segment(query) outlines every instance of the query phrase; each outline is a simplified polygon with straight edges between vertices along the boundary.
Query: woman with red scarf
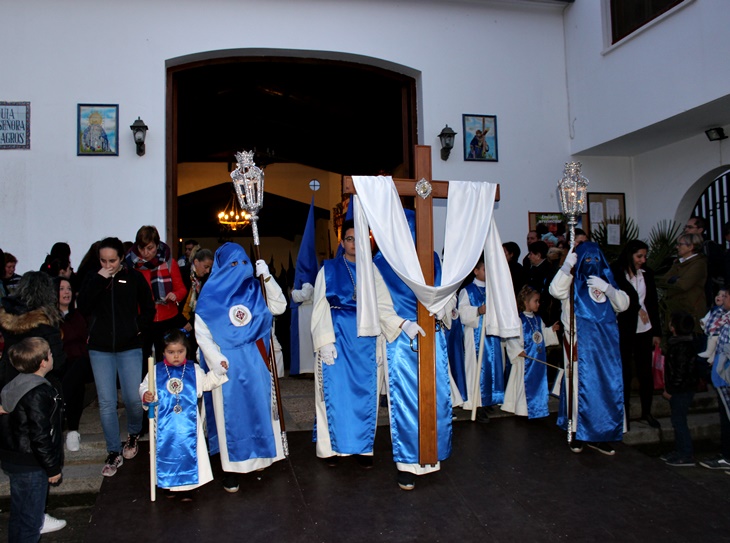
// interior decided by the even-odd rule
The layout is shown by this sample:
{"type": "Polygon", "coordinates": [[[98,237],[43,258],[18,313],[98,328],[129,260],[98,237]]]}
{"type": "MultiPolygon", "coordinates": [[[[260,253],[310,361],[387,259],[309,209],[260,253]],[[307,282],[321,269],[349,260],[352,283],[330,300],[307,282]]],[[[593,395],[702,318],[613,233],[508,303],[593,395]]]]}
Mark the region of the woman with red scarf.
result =
{"type": "Polygon", "coordinates": [[[152,327],[144,342],[144,358],[149,357],[153,344],[155,349],[155,357],[157,361],[162,360],[164,348],[163,336],[170,328],[180,328],[180,318],[178,314],[178,304],[185,302],[187,290],[183,282],[178,265],[172,257],[170,247],[160,240],[159,233],[155,226],[143,226],[137,232],[135,242],[127,254],[125,259],[127,266],[142,273],[151,288],[156,307],[156,313],[152,327]]]}

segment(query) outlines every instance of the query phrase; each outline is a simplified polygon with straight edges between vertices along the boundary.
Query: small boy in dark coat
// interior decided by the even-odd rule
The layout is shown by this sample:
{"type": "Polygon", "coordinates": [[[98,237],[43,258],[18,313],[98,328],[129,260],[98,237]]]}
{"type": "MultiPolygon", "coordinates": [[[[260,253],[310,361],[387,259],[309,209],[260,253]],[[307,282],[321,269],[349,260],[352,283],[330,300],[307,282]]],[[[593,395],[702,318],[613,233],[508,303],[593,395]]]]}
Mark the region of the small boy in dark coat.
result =
{"type": "Polygon", "coordinates": [[[44,524],[46,499],[49,484],[59,484],[62,476],[63,457],[62,438],[63,402],[61,396],[45,377],[53,368],[53,356],[47,341],[37,336],[22,340],[9,348],[9,358],[14,368],[20,373],[1,390],[0,399],[2,406],[0,413],[0,462],[10,481],[10,514],[8,532],[8,541],[38,541],[44,524]]]}

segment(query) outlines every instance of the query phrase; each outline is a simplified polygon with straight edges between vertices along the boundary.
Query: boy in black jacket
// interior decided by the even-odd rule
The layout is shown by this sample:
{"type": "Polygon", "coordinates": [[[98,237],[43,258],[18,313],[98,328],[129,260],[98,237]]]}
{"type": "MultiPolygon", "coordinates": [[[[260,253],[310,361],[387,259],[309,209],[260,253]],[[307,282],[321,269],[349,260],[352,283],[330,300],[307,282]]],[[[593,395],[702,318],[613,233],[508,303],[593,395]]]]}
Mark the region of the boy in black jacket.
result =
{"type": "Polygon", "coordinates": [[[44,512],[49,484],[60,484],[63,464],[62,434],[63,404],[60,394],[44,377],[53,369],[53,358],[48,342],[41,338],[34,337],[25,339],[9,348],[9,357],[12,364],[20,373],[1,390],[0,397],[2,408],[0,419],[0,459],[3,471],[9,476],[11,496],[8,541],[38,541],[44,522],[44,512]]]}
{"type": "Polygon", "coordinates": [[[675,450],[661,457],[668,465],[678,467],[688,467],[696,465],[693,456],[693,445],[687,422],[687,417],[697,385],[697,378],[695,366],[697,352],[695,348],[692,334],[694,327],[694,318],[686,312],[676,312],[671,315],[670,328],[672,335],[668,341],[667,354],[665,362],[665,390],[662,396],[670,402],[671,412],[671,420],[675,435],[675,450]]]}

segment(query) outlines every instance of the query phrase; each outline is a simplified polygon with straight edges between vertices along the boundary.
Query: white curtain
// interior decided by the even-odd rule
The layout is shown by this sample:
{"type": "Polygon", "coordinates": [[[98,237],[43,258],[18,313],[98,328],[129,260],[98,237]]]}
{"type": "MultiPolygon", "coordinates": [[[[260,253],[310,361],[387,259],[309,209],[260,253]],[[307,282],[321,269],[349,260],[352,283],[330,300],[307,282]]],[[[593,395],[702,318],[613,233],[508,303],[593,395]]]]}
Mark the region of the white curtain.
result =
{"type": "Polygon", "coordinates": [[[368,233],[371,229],[382,253],[395,272],[411,289],[423,305],[432,313],[438,312],[455,293],[463,280],[473,269],[484,251],[487,276],[487,334],[505,337],[519,336],[520,322],[516,307],[510,274],[493,217],[493,209],[497,185],[483,182],[449,181],[444,252],[441,287],[426,285],[413,241],[397,191],[391,177],[353,176],[357,194],[354,199],[354,213],[358,277],[357,286],[358,306],[358,335],[377,335],[379,331],[376,300],[372,275],[372,258],[368,233]]]}

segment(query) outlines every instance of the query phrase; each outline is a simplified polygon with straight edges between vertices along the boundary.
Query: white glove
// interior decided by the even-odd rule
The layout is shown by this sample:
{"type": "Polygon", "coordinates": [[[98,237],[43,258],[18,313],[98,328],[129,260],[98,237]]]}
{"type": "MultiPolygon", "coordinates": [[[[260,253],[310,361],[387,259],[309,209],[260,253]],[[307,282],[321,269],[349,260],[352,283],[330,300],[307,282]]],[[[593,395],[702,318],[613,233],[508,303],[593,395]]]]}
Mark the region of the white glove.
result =
{"type": "Polygon", "coordinates": [[[327,365],[333,365],[334,361],[337,357],[337,351],[334,343],[330,343],[323,346],[319,349],[319,356],[323,363],[327,365]]]}
{"type": "Polygon", "coordinates": [[[301,289],[297,290],[293,290],[291,294],[292,300],[297,303],[300,303],[311,300],[313,296],[314,287],[309,283],[304,283],[301,289]]]}
{"type": "Polygon", "coordinates": [[[566,275],[570,275],[572,269],[577,262],[577,256],[574,252],[574,247],[571,247],[565,259],[561,269],[566,275]]]}
{"type": "Polygon", "coordinates": [[[264,260],[261,259],[256,261],[255,265],[256,267],[255,273],[256,277],[262,277],[265,279],[271,276],[270,274],[268,266],[264,260]]]}
{"type": "Polygon", "coordinates": [[[587,281],[587,285],[591,288],[600,290],[602,292],[606,293],[610,285],[604,280],[597,276],[591,275],[587,281]]]}
{"type": "Polygon", "coordinates": [[[426,335],[425,331],[415,322],[409,320],[405,320],[401,326],[402,331],[406,333],[411,340],[415,339],[418,334],[425,337],[426,335]]]}

